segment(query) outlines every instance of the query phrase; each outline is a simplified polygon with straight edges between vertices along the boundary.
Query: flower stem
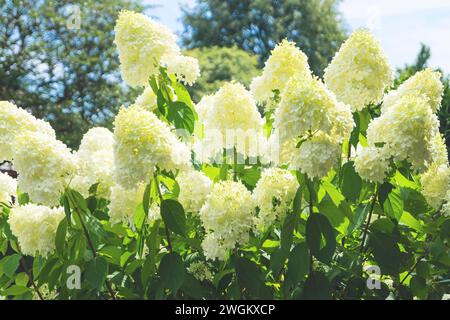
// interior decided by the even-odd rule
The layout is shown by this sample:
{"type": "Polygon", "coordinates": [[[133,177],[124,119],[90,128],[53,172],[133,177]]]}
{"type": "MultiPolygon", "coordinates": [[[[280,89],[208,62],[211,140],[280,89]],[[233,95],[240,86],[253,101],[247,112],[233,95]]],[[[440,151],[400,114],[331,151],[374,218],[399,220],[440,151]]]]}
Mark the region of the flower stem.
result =
{"type": "Polygon", "coordinates": [[[373,213],[374,207],[376,202],[378,191],[378,186],[377,184],[376,189],[372,197],[371,205],[369,214],[363,233],[362,241],[361,242],[360,251],[361,253],[365,251],[365,243],[370,223],[373,213]]]}
{"type": "Polygon", "coordinates": [[[27,268],[26,262],[24,256],[22,256],[20,260],[20,262],[32,285],[40,300],[45,300],[35,282],[34,281],[32,271],[27,268]]]}
{"type": "MultiPolygon", "coordinates": [[[[155,183],[159,198],[160,198],[160,215],[161,213],[161,208],[163,200],[163,197],[160,188],[158,177],[158,173],[156,171],[154,174],[155,183]]],[[[166,224],[165,225],[165,231],[168,244],[168,248],[169,252],[173,252],[171,239],[170,236],[170,232],[166,224]]]]}

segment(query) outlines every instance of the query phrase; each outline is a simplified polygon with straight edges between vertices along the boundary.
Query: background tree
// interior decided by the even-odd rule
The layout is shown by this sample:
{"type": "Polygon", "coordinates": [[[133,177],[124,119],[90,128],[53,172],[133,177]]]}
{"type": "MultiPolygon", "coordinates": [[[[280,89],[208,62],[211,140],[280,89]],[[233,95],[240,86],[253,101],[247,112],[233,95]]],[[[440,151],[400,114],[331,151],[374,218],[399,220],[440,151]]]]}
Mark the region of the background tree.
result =
{"type": "Polygon", "coordinates": [[[29,1],[7,0],[0,3],[0,100],[7,100],[31,111],[35,116],[49,120],[56,131],[59,138],[73,147],[78,144],[81,136],[88,128],[94,125],[110,126],[112,116],[121,105],[133,98],[136,93],[123,85],[119,72],[113,33],[116,16],[121,9],[141,11],[145,8],[135,0],[112,0],[107,2],[76,0],[68,2],[61,0],[54,1],[44,0],[29,1]],[[73,5],[78,5],[80,9],[81,24],[79,29],[68,28],[68,20],[72,13],[71,9],[73,5]]]}
{"type": "MultiPolygon", "coordinates": [[[[446,141],[447,149],[450,150],[450,75],[444,73],[441,69],[436,69],[442,73],[442,81],[444,85],[444,93],[441,107],[438,113],[440,124],[440,130],[442,134],[444,134],[446,141]]],[[[397,74],[394,84],[395,88],[412,76],[418,71],[422,70],[428,67],[428,63],[431,56],[431,48],[423,44],[422,44],[420,50],[416,59],[414,63],[406,65],[402,68],[398,68],[396,72],[397,74]]]]}
{"type": "Polygon", "coordinates": [[[224,48],[215,46],[208,48],[197,48],[189,51],[185,54],[197,58],[201,67],[201,76],[193,86],[189,88],[194,101],[197,102],[205,95],[214,93],[224,82],[234,80],[240,82],[248,87],[253,77],[259,74],[258,66],[258,56],[250,54],[236,47],[224,48]]]}
{"type": "Polygon", "coordinates": [[[183,8],[183,15],[184,31],[182,37],[183,44],[188,48],[206,47],[215,45],[229,47],[235,45],[248,52],[260,55],[260,63],[264,62],[275,45],[285,38],[296,42],[309,58],[309,62],[313,71],[318,75],[322,75],[324,69],[346,36],[340,14],[337,9],[338,0],[326,0],[322,1],[312,0],[225,0],[198,0],[193,8],[183,8]]]}

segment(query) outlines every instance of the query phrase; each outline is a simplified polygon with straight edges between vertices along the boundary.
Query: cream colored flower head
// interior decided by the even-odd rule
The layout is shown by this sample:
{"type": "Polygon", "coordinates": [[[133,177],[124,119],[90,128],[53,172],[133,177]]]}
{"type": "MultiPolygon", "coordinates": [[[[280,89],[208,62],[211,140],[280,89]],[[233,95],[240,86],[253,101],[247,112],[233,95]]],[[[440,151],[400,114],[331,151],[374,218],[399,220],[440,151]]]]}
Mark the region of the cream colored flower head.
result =
{"type": "Polygon", "coordinates": [[[97,196],[104,198],[109,198],[110,190],[113,183],[113,168],[114,160],[113,153],[114,137],[112,132],[105,128],[97,127],[90,129],[83,137],[78,152],[76,153],[78,164],[78,172],[71,182],[71,187],[79,192],[86,197],[89,195],[89,189],[92,185],[97,184],[97,196]]]}
{"type": "Polygon", "coordinates": [[[51,208],[44,206],[32,204],[28,204],[26,205],[12,208],[8,220],[9,225],[13,234],[17,237],[22,254],[33,256],[33,257],[40,256],[46,257],[54,252],[55,248],[55,238],[57,229],[59,224],[64,217],[64,211],[62,207],[55,208],[51,208]]]}
{"type": "Polygon", "coordinates": [[[254,190],[253,193],[254,200],[259,208],[258,216],[256,219],[257,229],[264,229],[269,227],[276,221],[282,221],[287,213],[292,207],[292,203],[299,185],[297,179],[287,170],[276,168],[267,168],[262,172],[261,177],[258,181],[254,190]]]}
{"type": "Polygon", "coordinates": [[[17,195],[16,194],[17,186],[17,180],[13,178],[8,175],[8,174],[0,172],[0,203],[10,204],[12,201],[12,197],[17,195]]]}
{"type": "Polygon", "coordinates": [[[155,94],[150,86],[147,86],[141,94],[137,97],[135,102],[134,104],[142,107],[150,111],[152,111],[156,108],[157,104],[157,98],[155,94]]]}
{"type": "Polygon", "coordinates": [[[437,112],[441,105],[442,98],[444,87],[440,79],[442,73],[433,71],[428,68],[427,69],[420,71],[400,85],[399,89],[389,92],[384,98],[382,108],[382,113],[391,106],[395,104],[398,100],[407,95],[421,95],[427,100],[433,112],[437,112]]]}
{"type": "MultiPolygon", "coordinates": [[[[258,102],[259,103],[267,103],[274,95],[274,90],[281,92],[285,89],[286,85],[291,77],[295,75],[301,78],[306,78],[311,77],[311,72],[309,68],[307,56],[298,48],[296,47],[294,42],[291,42],[285,39],[275,46],[266,62],[261,76],[254,78],[250,86],[251,91],[258,102]]],[[[270,103],[266,106],[273,106],[270,103]]]]}
{"type": "Polygon", "coordinates": [[[57,206],[61,195],[69,184],[70,180],[74,177],[77,169],[77,163],[76,158],[69,148],[61,142],[48,135],[38,132],[25,131],[25,132],[17,136],[15,140],[14,157],[13,165],[18,173],[18,185],[21,192],[27,193],[32,201],[36,203],[48,206],[57,206]]]}
{"type": "MultiPolygon", "coordinates": [[[[248,242],[250,230],[254,227],[254,219],[255,205],[251,194],[242,183],[231,181],[221,181],[213,186],[212,190],[205,203],[201,209],[199,214],[202,222],[207,234],[213,234],[213,236],[206,236],[203,248],[208,247],[213,243],[217,244],[208,250],[216,251],[213,248],[222,248],[225,250],[232,249],[238,244],[244,244],[248,242]]],[[[208,257],[215,259],[212,254],[208,257]]],[[[217,249],[219,252],[224,250],[217,249]]],[[[223,256],[216,258],[222,258],[223,256]]]]}
{"type": "Polygon", "coordinates": [[[115,42],[119,54],[121,74],[124,80],[132,87],[147,86],[150,76],[157,74],[159,66],[163,66],[167,67],[170,73],[175,73],[178,79],[188,84],[192,84],[200,74],[200,70],[196,59],[182,55],[176,41],[175,35],[165,26],[142,14],[124,10],[120,13],[115,28],[115,42]]]}
{"type": "Polygon", "coordinates": [[[27,131],[36,132],[47,135],[54,138],[55,137],[55,133],[51,126],[47,122],[37,119],[25,110],[16,106],[13,104],[6,101],[0,101],[0,161],[7,160],[11,161],[13,157],[14,139],[19,133],[27,131]]]}
{"type": "Polygon", "coordinates": [[[438,210],[444,201],[446,197],[450,184],[450,169],[448,165],[444,164],[432,164],[427,170],[421,177],[422,193],[429,205],[436,210],[438,210]]]}
{"type": "MultiPolygon", "coordinates": [[[[134,189],[128,189],[121,187],[118,183],[111,188],[111,200],[108,206],[110,219],[112,223],[117,223],[124,222],[130,225],[133,225],[133,219],[137,209],[142,202],[145,188],[145,184],[140,184],[134,189]]],[[[159,207],[156,202],[153,202],[149,209],[148,221],[153,221],[160,218],[159,207]]]]}
{"type": "Polygon", "coordinates": [[[397,161],[408,160],[418,172],[423,171],[431,159],[432,141],[438,130],[439,125],[437,117],[432,111],[427,101],[421,96],[411,95],[400,98],[394,105],[389,108],[379,117],[373,120],[369,125],[367,132],[367,140],[370,145],[374,145],[377,143],[385,143],[391,156],[397,161]]]}
{"type": "Polygon", "coordinates": [[[344,104],[338,102],[333,94],[325,86],[318,78],[306,78],[292,77],[282,94],[280,105],[275,113],[275,117],[274,126],[279,132],[281,143],[300,137],[308,133],[313,134],[319,130],[328,134],[333,134],[341,140],[349,135],[354,125],[353,119],[349,107],[344,104]]]}
{"type": "Polygon", "coordinates": [[[386,177],[389,170],[389,159],[390,157],[387,148],[380,148],[373,146],[363,147],[359,144],[356,152],[355,163],[355,169],[362,179],[366,180],[371,182],[382,183],[386,177]]]}
{"type": "Polygon", "coordinates": [[[327,135],[322,133],[318,133],[308,140],[302,143],[296,152],[291,163],[291,167],[297,168],[304,173],[311,179],[315,177],[320,178],[326,176],[330,169],[336,165],[339,157],[341,154],[341,145],[327,135]]]}
{"type": "Polygon", "coordinates": [[[169,74],[175,74],[178,80],[188,85],[194,84],[197,79],[200,75],[200,69],[199,65],[198,60],[192,57],[182,55],[177,53],[175,54],[169,54],[162,57],[161,64],[167,67],[169,74]]]}
{"type": "Polygon", "coordinates": [[[334,92],[338,100],[351,106],[352,111],[359,111],[370,104],[376,104],[380,102],[383,96],[385,89],[391,85],[393,75],[386,56],[382,49],[380,44],[368,30],[361,29],[356,31],[346,40],[329,65],[325,70],[324,77],[325,83],[330,90],[334,92]]]}
{"type": "Polygon", "coordinates": [[[178,198],[179,201],[182,205],[185,211],[190,213],[197,214],[205,202],[207,197],[211,191],[212,185],[212,181],[204,174],[202,172],[191,169],[191,170],[182,171],[176,178],[180,188],[180,192],[178,198]]]}
{"type": "Polygon", "coordinates": [[[178,169],[183,169],[189,167],[190,156],[190,152],[186,145],[178,140],[167,125],[157,118],[155,114],[138,106],[132,106],[128,108],[121,108],[114,122],[114,176],[118,183],[127,188],[134,188],[140,183],[148,183],[152,177],[156,166],[163,170],[175,172],[178,169]]]}

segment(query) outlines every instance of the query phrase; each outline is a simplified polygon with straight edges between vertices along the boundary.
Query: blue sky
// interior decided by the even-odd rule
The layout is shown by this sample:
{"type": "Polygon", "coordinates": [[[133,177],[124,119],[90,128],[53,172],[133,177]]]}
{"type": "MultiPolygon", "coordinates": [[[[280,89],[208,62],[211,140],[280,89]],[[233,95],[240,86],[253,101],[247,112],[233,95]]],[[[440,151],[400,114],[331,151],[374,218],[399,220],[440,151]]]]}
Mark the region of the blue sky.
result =
{"type": "MultiPolygon", "coordinates": [[[[430,46],[432,51],[431,66],[442,68],[446,73],[450,73],[450,0],[343,0],[339,7],[350,30],[360,27],[368,27],[380,41],[393,67],[399,67],[414,60],[419,50],[421,41],[430,46]]],[[[196,0],[145,0],[146,3],[159,5],[151,11],[151,15],[155,17],[168,26],[175,32],[179,34],[182,30],[180,5],[185,6],[192,6],[196,0]]]]}

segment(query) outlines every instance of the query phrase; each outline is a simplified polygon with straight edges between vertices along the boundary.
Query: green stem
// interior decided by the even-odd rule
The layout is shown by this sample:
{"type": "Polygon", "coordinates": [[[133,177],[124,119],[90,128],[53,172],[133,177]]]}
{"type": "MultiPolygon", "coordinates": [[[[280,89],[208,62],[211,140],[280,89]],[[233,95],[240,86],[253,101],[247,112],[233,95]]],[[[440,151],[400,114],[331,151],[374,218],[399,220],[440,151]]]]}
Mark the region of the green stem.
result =
{"type": "Polygon", "coordinates": [[[363,233],[362,241],[361,242],[360,251],[361,253],[365,251],[365,243],[369,227],[373,213],[374,207],[376,202],[378,191],[378,186],[377,184],[376,189],[372,197],[371,205],[369,214],[363,233]]]}
{"type": "MultiPolygon", "coordinates": [[[[77,206],[76,207],[75,202],[69,195],[68,197],[71,202],[80,221],[83,231],[83,232],[88,243],[88,245],[91,250],[95,259],[98,255],[94,246],[91,238],[89,234],[88,230],[80,213],[77,206]]],[[[108,280],[107,281],[106,279],[105,284],[110,295],[113,300],[116,300],[115,293],[113,290],[111,285],[108,280]]]]}
{"type": "Polygon", "coordinates": [[[234,146],[233,149],[233,180],[234,181],[236,182],[237,180],[237,153],[236,146],[234,146]]]}
{"type": "MultiPolygon", "coordinates": [[[[160,198],[160,205],[161,206],[163,201],[163,197],[161,192],[158,178],[158,174],[156,171],[154,174],[155,183],[159,198],[160,198]]],[[[170,236],[170,232],[166,224],[165,225],[165,231],[168,244],[167,246],[170,253],[172,253],[173,252],[171,239],[170,236]]],[[[161,211],[161,207],[160,207],[160,211],[161,211]]]]}
{"type": "Polygon", "coordinates": [[[22,256],[20,260],[20,262],[32,285],[40,300],[45,300],[36,284],[35,283],[33,277],[32,271],[28,269],[26,264],[24,256],[22,256]]]}

